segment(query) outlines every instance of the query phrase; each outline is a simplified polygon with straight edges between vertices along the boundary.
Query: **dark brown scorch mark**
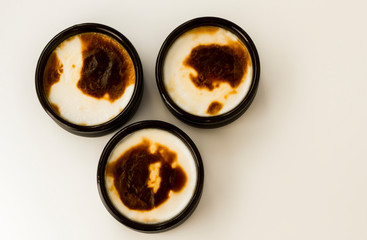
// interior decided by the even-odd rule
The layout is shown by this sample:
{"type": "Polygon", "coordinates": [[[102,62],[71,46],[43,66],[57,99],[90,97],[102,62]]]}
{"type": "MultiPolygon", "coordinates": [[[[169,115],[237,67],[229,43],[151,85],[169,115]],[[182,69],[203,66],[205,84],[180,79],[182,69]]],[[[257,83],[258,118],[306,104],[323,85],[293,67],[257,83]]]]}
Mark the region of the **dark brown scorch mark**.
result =
{"type": "Polygon", "coordinates": [[[151,144],[149,140],[144,139],[142,143],[132,147],[126,151],[114,162],[107,164],[106,169],[106,175],[113,178],[114,186],[119,194],[120,198],[124,205],[131,209],[138,210],[150,210],[164,203],[169,197],[170,191],[177,192],[181,191],[184,187],[187,181],[187,177],[185,172],[178,164],[174,167],[171,166],[177,160],[177,154],[166,147],[162,145],[158,145],[156,151],[152,153],[150,150],[151,144]],[[150,176],[150,165],[160,163],[159,174],[160,182],[159,186],[156,190],[149,186],[150,176]]]}
{"type": "Polygon", "coordinates": [[[207,110],[207,113],[211,115],[215,115],[223,108],[223,104],[217,101],[213,101],[209,106],[207,110]]]}
{"type": "Polygon", "coordinates": [[[43,74],[43,84],[44,92],[47,97],[49,96],[51,87],[60,80],[60,77],[63,72],[63,66],[60,62],[59,58],[57,56],[56,52],[52,52],[50,56],[47,61],[43,74]]]}
{"type": "Polygon", "coordinates": [[[205,88],[211,91],[222,83],[228,83],[233,88],[238,87],[247,72],[250,61],[251,63],[250,57],[245,47],[241,44],[237,42],[231,42],[230,44],[224,45],[215,44],[199,45],[191,50],[189,56],[184,60],[184,64],[193,68],[197,73],[196,77],[190,73],[190,78],[197,88],[205,88]]]}
{"type": "Polygon", "coordinates": [[[85,33],[80,35],[82,43],[82,53],[83,63],[80,80],[78,81],[77,86],[83,93],[98,99],[106,97],[111,103],[122,96],[128,86],[135,82],[135,70],[131,58],[122,45],[108,36],[97,33],[85,33]]]}

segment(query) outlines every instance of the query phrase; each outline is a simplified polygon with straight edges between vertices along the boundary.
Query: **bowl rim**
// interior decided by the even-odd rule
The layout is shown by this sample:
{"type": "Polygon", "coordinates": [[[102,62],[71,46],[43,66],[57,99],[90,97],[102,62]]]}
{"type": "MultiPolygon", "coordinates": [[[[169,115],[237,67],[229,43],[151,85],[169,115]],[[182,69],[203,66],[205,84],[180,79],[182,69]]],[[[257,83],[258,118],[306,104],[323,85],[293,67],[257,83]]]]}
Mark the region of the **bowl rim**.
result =
{"type": "Polygon", "coordinates": [[[49,41],[44,48],[38,60],[35,73],[35,84],[37,96],[43,108],[50,117],[60,126],[64,129],[74,134],[82,136],[95,137],[105,135],[121,127],[121,125],[128,121],[136,111],[141,101],[143,89],[143,70],[139,55],[131,42],[121,33],[115,29],[105,25],[97,23],[82,23],[71,26],[60,32],[49,41]],[[135,70],[135,84],[133,94],[123,111],[113,118],[103,123],[89,126],[80,125],[69,122],[56,113],[55,113],[45,95],[43,87],[43,74],[45,66],[50,55],[58,45],[68,38],[86,32],[93,32],[100,33],[112,38],[124,47],[130,56],[133,62],[135,70]]]}
{"type": "Polygon", "coordinates": [[[260,75],[260,62],[258,53],[255,45],[249,35],[240,27],[236,24],[223,18],[209,16],[207,17],[201,17],[192,19],[183,23],[173,30],[167,37],[160,48],[157,58],[155,71],[157,87],[166,106],[177,118],[184,122],[196,127],[207,128],[212,128],[224,126],[232,122],[241,116],[249,107],[255,97],[258,88],[260,75]],[[243,100],[235,107],[226,113],[214,116],[199,116],[189,113],[178,106],[169,95],[164,85],[163,68],[166,55],[172,44],[184,33],[194,28],[200,27],[202,26],[214,26],[226,29],[236,35],[246,46],[251,56],[253,68],[253,76],[250,88],[243,100]]]}
{"type": "Polygon", "coordinates": [[[166,231],[175,227],[176,227],[185,221],[195,210],[200,200],[202,194],[204,182],[204,168],[201,156],[196,146],[189,136],[176,126],[166,122],[155,120],[143,120],[145,121],[136,122],[127,126],[120,130],[109,140],[102,153],[98,164],[97,173],[97,184],[100,197],[105,207],[112,216],[118,221],[128,227],[140,232],[151,233],[166,231]],[[185,143],[192,154],[197,170],[197,181],[194,192],[189,202],[181,212],[169,220],[160,223],[146,224],[134,221],[126,217],[117,210],[109,199],[105,183],[105,170],[107,162],[111,152],[117,144],[130,134],[143,129],[153,129],[151,128],[167,131],[176,136],[185,143]]]}

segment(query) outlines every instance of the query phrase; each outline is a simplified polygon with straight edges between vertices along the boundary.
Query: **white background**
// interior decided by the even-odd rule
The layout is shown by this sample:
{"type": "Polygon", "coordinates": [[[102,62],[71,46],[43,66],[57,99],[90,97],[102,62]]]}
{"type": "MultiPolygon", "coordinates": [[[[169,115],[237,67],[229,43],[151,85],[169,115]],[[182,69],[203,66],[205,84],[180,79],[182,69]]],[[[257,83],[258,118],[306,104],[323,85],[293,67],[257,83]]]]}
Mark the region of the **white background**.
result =
{"type": "Polygon", "coordinates": [[[222,0],[151,1],[67,0],[53,2],[46,0],[20,1],[0,0],[0,98],[1,115],[0,217],[0,239],[222,239],[275,240],[344,239],[367,240],[367,4],[366,0],[308,0],[302,1],[222,0]],[[113,134],[98,138],[88,138],[75,136],[58,127],[43,110],[36,96],[34,80],[36,63],[41,52],[50,39],[65,28],[82,22],[95,22],[108,25],[122,32],[135,46],[141,58],[144,69],[145,92],[139,110],[130,122],[148,119],[163,120],[177,125],[193,139],[202,154],[205,167],[205,184],[202,199],[194,214],[178,228],[160,234],[144,234],[133,231],[120,224],[106,211],[99,198],[96,181],[96,171],[100,153],[113,134]],[[257,96],[248,111],[234,123],[222,128],[207,130],[190,127],[176,119],[165,107],[157,90],[154,71],[156,57],[165,37],[176,27],[187,20],[202,16],[216,16],[228,19],[239,25],[251,36],[257,47],[261,62],[261,78],[257,96]]]}

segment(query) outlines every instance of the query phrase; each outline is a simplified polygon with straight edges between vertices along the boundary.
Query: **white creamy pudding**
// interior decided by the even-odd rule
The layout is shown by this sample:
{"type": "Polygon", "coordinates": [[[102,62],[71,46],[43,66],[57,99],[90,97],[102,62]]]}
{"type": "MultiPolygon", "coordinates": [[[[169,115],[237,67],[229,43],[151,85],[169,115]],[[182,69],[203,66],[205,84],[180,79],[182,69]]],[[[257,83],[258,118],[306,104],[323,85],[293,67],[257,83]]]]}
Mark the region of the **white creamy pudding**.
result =
{"type": "Polygon", "coordinates": [[[112,119],[122,112],[129,102],[134,92],[135,80],[135,71],[133,63],[130,56],[122,45],[112,38],[104,34],[96,33],[83,33],[71,37],[65,40],[60,44],[56,48],[51,54],[47,62],[43,75],[43,81],[44,91],[47,98],[54,111],[61,117],[69,122],[79,125],[92,126],[104,123],[112,119]]]}
{"type": "Polygon", "coordinates": [[[164,59],[163,74],[163,81],[167,92],[171,99],[183,110],[193,115],[200,116],[214,116],[226,113],[235,108],[246,96],[249,91],[251,85],[253,74],[252,60],[246,46],[235,34],[221,27],[207,26],[202,26],[189,30],[177,38],[170,47],[164,59]]]}
{"type": "Polygon", "coordinates": [[[109,198],[116,209],[127,218],[133,221],[146,224],[154,224],[168,221],[183,211],[193,197],[198,179],[198,173],[195,160],[191,151],[182,140],[173,134],[164,130],[153,128],[139,130],[126,136],[115,146],[110,155],[107,162],[105,174],[105,184],[109,198]]]}

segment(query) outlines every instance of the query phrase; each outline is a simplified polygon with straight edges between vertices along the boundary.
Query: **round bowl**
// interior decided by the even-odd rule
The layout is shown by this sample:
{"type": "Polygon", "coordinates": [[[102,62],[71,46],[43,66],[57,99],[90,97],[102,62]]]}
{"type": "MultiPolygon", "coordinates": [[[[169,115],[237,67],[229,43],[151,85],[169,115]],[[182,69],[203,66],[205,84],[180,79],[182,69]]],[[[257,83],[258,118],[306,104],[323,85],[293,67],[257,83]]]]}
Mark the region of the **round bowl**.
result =
{"type": "MultiPolygon", "coordinates": [[[[201,17],[186,22],[179,26],[170,33],[164,42],[159,52],[156,63],[156,80],[159,91],[164,102],[168,108],[176,117],[184,122],[196,127],[207,128],[221,127],[232,122],[241,116],[250,106],[256,94],[259,82],[260,70],[260,63],[258,54],[255,46],[249,35],[240,27],[232,22],[221,18],[213,17],[201,17]],[[223,43],[219,44],[222,32],[226,37],[230,35],[228,42],[236,41],[244,46],[244,51],[245,55],[238,59],[246,63],[245,68],[243,76],[247,78],[240,87],[224,90],[222,95],[214,95],[214,92],[220,89],[230,85],[222,84],[218,82],[212,82],[218,85],[208,85],[211,89],[204,89],[206,79],[204,75],[199,75],[198,68],[205,74],[204,68],[207,74],[226,63],[221,55],[224,50],[223,43]],[[224,109],[230,103],[222,105],[214,100],[210,106],[206,101],[210,98],[214,98],[218,96],[225,102],[228,96],[232,97],[230,91],[238,91],[245,84],[242,96],[233,98],[232,106],[224,111],[224,109]],[[194,87],[194,78],[199,79],[201,86],[194,87]],[[194,71],[189,70],[195,67],[192,63],[196,63],[197,67],[194,71]],[[200,76],[204,76],[204,81],[200,80],[200,76]],[[212,109],[218,112],[212,115],[212,109]],[[218,46],[223,49],[219,53],[218,46]],[[190,56],[194,56],[189,60],[192,62],[187,62],[190,56]],[[197,73],[199,77],[191,77],[197,73]],[[175,82],[170,79],[180,79],[175,82]],[[191,105],[184,105],[189,101],[191,105]],[[187,63],[192,64],[187,68],[187,63]],[[205,114],[202,109],[207,109],[205,114]],[[203,53],[201,59],[199,53],[203,53]],[[198,56],[196,62],[194,57],[198,56]],[[183,67],[185,71],[180,72],[183,67]],[[201,95],[206,97],[207,99],[202,98],[201,95]],[[208,60],[208,65],[204,62],[208,60]],[[226,96],[223,95],[226,90],[226,96]],[[202,36],[201,40],[197,40],[202,36]],[[244,56],[248,56],[246,60],[244,56]],[[249,69],[251,69],[251,76],[249,69]],[[196,55],[193,54],[194,50],[196,55]]],[[[224,45],[230,45],[226,43],[224,45]]]]}
{"type": "Polygon", "coordinates": [[[200,200],[202,194],[204,178],[204,172],[202,160],[199,151],[191,139],[180,129],[166,122],[150,120],[134,123],[122,129],[112,137],[102,152],[98,166],[97,175],[98,190],[103,204],[112,216],[121,223],[137,231],[149,233],[165,231],[173,228],[184,222],[195,210],[200,200]],[[153,168],[159,163],[159,170],[153,168]]]}
{"type": "MultiPolygon", "coordinates": [[[[108,26],[95,23],[85,23],[83,24],[78,24],[66,29],[55,36],[46,46],[40,56],[36,68],[35,81],[37,96],[42,106],[48,115],[60,126],[64,129],[74,134],[82,136],[94,137],[107,134],[119,128],[131,118],[136,111],[141,101],[143,89],[143,70],[139,56],[131,42],[126,37],[116,30],[108,26]],[[124,49],[130,57],[135,71],[135,81],[133,90],[130,91],[131,97],[126,100],[125,107],[121,110],[115,110],[117,113],[109,119],[93,124],[76,123],[61,116],[60,113],[49,100],[47,96],[44,81],[44,77],[45,69],[49,60],[57,47],[71,38],[80,34],[86,34],[88,33],[93,33],[102,35],[107,39],[116,43],[124,49]]],[[[74,98],[67,93],[61,95],[64,99],[74,98]]],[[[67,103],[73,107],[78,105],[67,103]]],[[[94,111],[91,109],[88,114],[94,111]]],[[[97,46],[97,42],[93,43],[97,46]]],[[[75,66],[73,63],[73,69],[75,66]]]]}

